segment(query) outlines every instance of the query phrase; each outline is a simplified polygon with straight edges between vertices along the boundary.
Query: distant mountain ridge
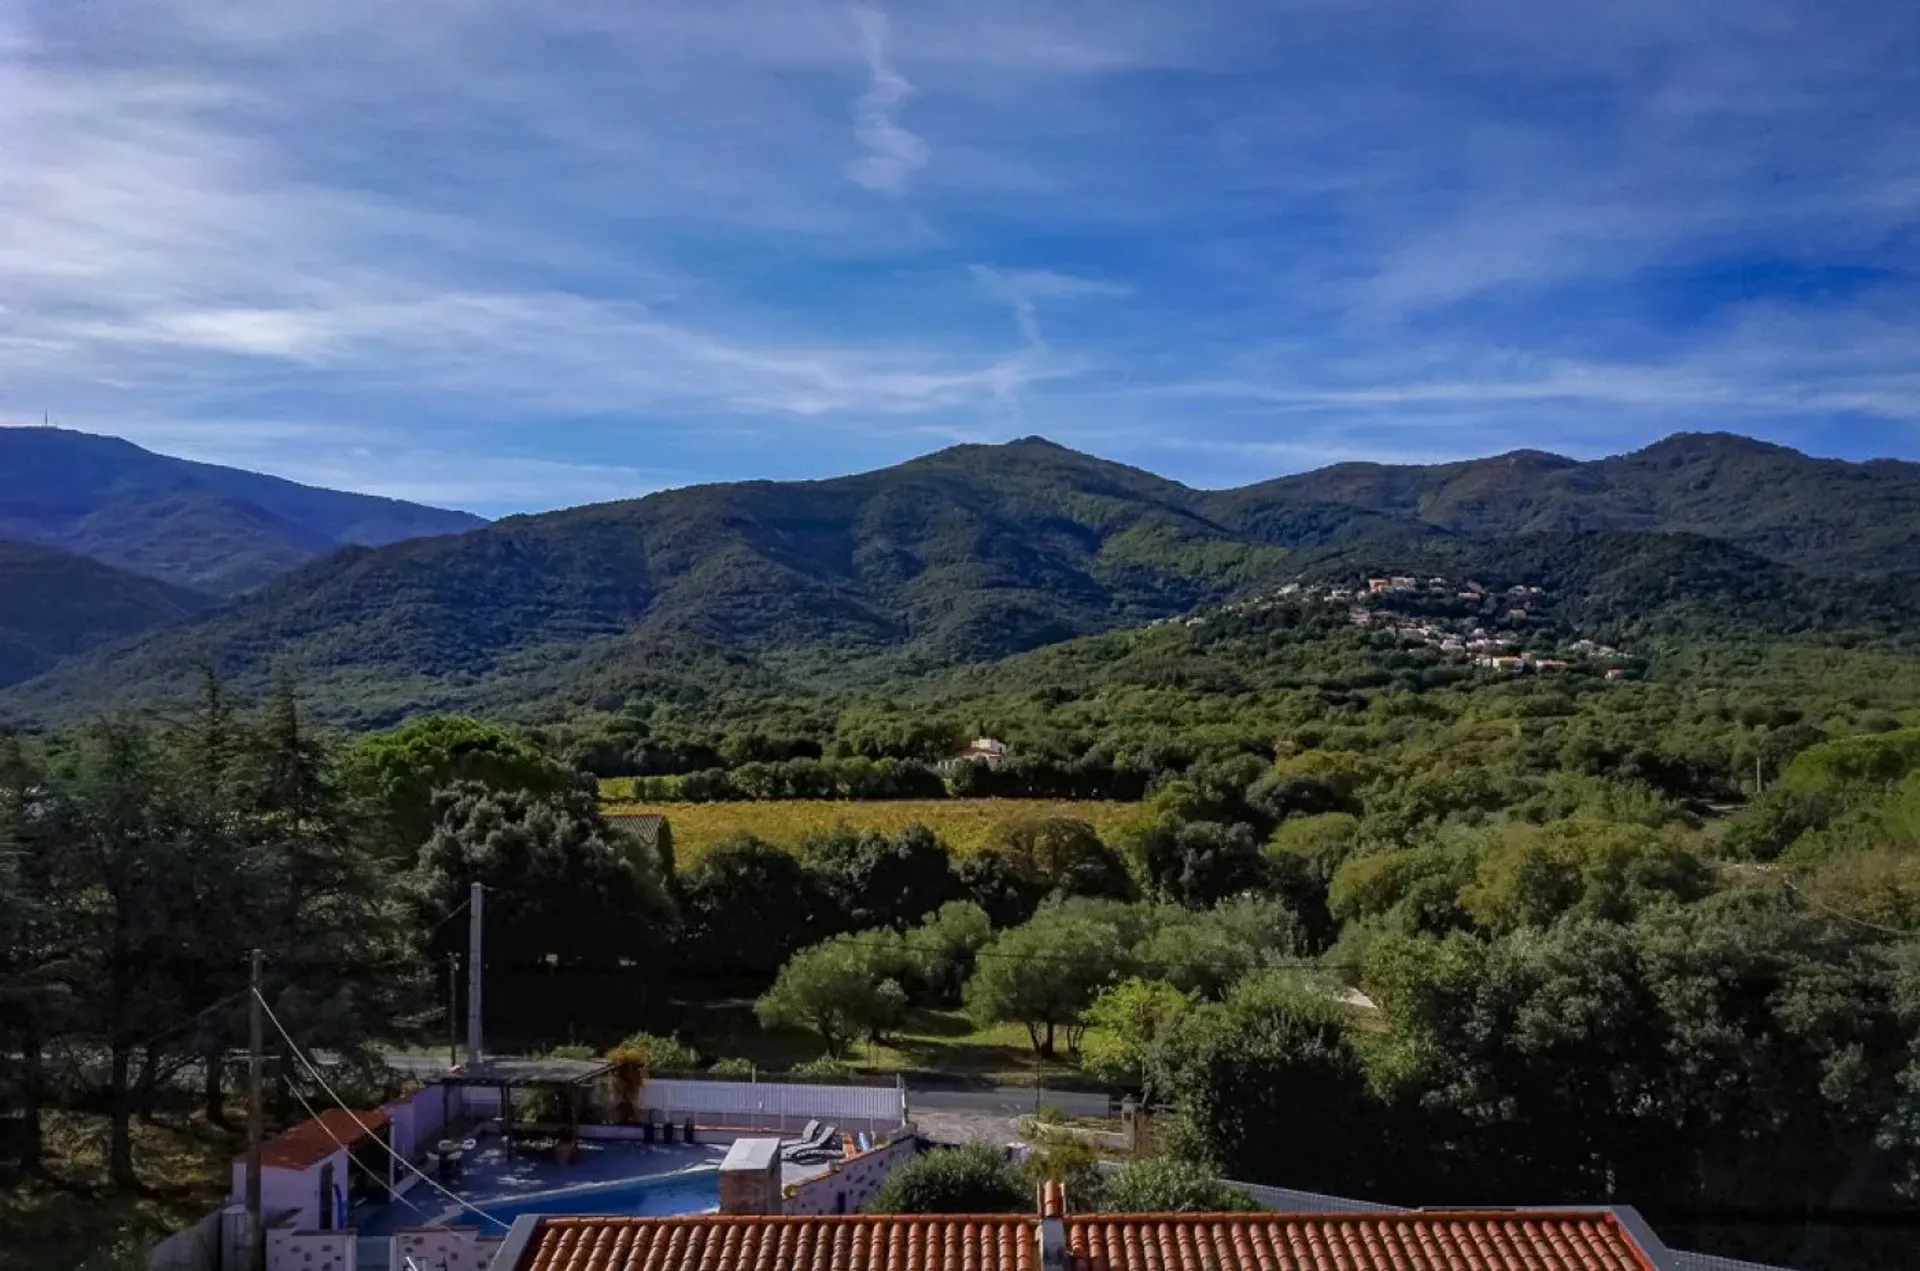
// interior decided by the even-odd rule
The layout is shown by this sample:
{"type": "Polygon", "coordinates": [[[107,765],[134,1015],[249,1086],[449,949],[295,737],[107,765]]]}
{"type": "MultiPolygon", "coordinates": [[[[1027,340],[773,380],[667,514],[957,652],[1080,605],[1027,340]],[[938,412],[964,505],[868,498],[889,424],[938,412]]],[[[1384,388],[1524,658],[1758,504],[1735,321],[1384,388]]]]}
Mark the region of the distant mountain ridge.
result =
{"type": "Polygon", "coordinates": [[[244,685],[263,681],[270,660],[288,658],[345,721],[373,722],[428,707],[484,701],[495,706],[570,699],[583,684],[614,701],[665,651],[715,650],[804,674],[846,673],[884,661],[892,675],[993,658],[1182,611],[1313,569],[1431,560],[1437,572],[1549,569],[1593,617],[1660,630],[1761,622],[1794,632],[1826,620],[1886,631],[1912,613],[1910,581],[1891,581],[1881,604],[1818,573],[1920,573],[1920,464],[1836,464],[1734,438],[1674,438],[1633,455],[1587,463],[1530,453],[1426,469],[1347,465],[1231,491],[1203,491],[1031,437],[999,446],[958,446],[887,469],[823,481],[715,484],[495,523],[466,534],[339,551],[272,581],[219,612],[80,659],[0,698],[0,713],[44,717],[154,696],[190,683],[196,666],[215,664],[244,685]]]}
{"type": "Polygon", "coordinates": [[[1678,434],[1636,452],[1584,462],[1534,450],[1432,467],[1347,463],[1215,495],[1211,508],[1226,524],[1275,506],[1322,501],[1477,536],[1605,530],[1689,533],[1718,538],[1767,558],[1804,569],[1845,573],[1920,573],[1920,464],[1885,459],[1862,463],[1812,458],[1786,447],[1725,433],[1678,434]]]}
{"type": "Polygon", "coordinates": [[[414,537],[455,533],[486,524],[481,517],[383,498],[325,490],[259,474],[158,455],[124,440],[54,428],[0,428],[0,538],[52,546],[176,585],[215,595],[233,595],[346,544],[379,546],[414,537]]]}

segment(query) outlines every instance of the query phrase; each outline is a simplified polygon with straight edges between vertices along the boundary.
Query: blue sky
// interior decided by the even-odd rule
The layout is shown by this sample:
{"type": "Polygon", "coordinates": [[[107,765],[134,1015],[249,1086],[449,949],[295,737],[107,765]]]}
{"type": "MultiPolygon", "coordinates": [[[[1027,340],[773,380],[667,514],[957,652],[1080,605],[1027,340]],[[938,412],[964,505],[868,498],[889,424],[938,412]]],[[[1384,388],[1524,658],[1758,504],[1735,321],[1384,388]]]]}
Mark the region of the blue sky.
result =
{"type": "Polygon", "coordinates": [[[1920,11],[1910,0],[1529,1],[1049,0],[853,3],[806,0],[274,0],[150,0],[134,5],[17,0],[0,11],[0,418],[120,434],[166,452],[490,513],[568,505],[716,478],[821,476],[880,465],[947,444],[1038,434],[1202,485],[1228,485],[1351,458],[1428,462],[1534,446],[1587,457],[1634,448],[1678,429],[1731,429],[1842,457],[1920,456],[1920,11]]]}

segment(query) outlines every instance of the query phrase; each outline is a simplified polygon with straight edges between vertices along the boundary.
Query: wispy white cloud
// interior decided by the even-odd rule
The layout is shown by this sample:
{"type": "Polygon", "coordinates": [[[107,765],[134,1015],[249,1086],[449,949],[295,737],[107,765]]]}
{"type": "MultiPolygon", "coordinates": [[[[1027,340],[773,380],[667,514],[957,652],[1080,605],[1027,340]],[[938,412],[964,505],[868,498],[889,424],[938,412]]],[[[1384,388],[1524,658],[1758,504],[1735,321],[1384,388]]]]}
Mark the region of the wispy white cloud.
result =
{"type": "Polygon", "coordinates": [[[407,464],[475,474],[545,456],[552,499],[627,485],[630,453],[684,476],[844,470],[947,440],[1035,430],[1145,454],[1154,435],[1190,438],[1174,466],[1247,445],[1233,471],[1320,454],[1608,444],[1606,438],[1702,424],[1831,437],[1837,418],[1893,447],[1913,440],[1920,245],[1908,227],[1920,177],[1920,9],[1883,0],[1837,10],[1810,0],[1501,4],[1446,0],[1421,14],[1325,1],[985,0],[959,7],[922,0],[587,0],[539,9],[497,0],[151,1],[104,25],[54,0],[0,6],[0,413],[207,430],[194,453],[281,469],[345,451],[325,438],[353,436],[377,461],[339,460],[341,480],[393,482],[407,464]],[[1828,265],[1858,271],[1861,282],[1811,295],[1828,265]],[[1767,276],[1771,267],[1816,278],[1805,296],[1767,276]],[[407,452],[368,448],[367,435],[404,438],[407,452]]]}
{"type": "Polygon", "coordinates": [[[1037,305],[1041,300],[1068,300],[1088,298],[1123,298],[1131,294],[1131,288],[1124,284],[1078,277],[1049,270],[1022,270],[1004,271],[977,264],[969,267],[973,278],[989,295],[1007,305],[1013,314],[1017,328],[1030,349],[1040,353],[1052,352],[1039,327],[1037,305]]]}
{"type": "MultiPolygon", "coordinates": [[[[77,362],[96,364],[188,350],[294,363],[316,375],[309,387],[324,387],[329,376],[366,389],[396,388],[512,402],[523,411],[673,410],[810,417],[839,412],[898,416],[980,405],[1003,399],[1023,385],[1068,374],[1068,368],[1035,358],[1030,349],[995,357],[898,346],[871,348],[732,340],[658,318],[642,307],[555,293],[460,293],[406,299],[343,299],[323,308],[156,311],[118,322],[90,321],[59,328],[77,362]]],[[[235,374],[231,367],[211,366],[205,375],[218,379],[235,374]]]]}
{"type": "Polygon", "coordinates": [[[860,96],[855,109],[855,137],[869,153],[847,164],[848,177],[865,188],[888,194],[903,193],[912,175],[927,163],[930,149],[922,139],[899,123],[898,114],[913,92],[913,85],[893,67],[890,50],[891,24],[887,14],[876,4],[857,4],[852,8],[870,78],[870,88],[860,96]]]}

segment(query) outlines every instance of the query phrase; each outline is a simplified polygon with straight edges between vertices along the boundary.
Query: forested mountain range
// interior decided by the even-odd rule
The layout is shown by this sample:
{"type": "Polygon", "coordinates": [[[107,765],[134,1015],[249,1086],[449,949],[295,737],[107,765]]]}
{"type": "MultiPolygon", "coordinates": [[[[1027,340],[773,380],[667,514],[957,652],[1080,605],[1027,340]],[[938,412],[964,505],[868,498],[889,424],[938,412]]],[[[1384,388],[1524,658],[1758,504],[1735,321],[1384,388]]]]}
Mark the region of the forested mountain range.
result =
{"type": "Polygon", "coordinates": [[[346,544],[382,545],[417,536],[455,533],[485,524],[481,517],[383,498],[320,489],[269,476],[155,454],[122,439],[53,428],[0,428],[0,538],[55,547],[170,583],[219,596],[233,595],[346,544]]]}
{"type": "Polygon", "coordinates": [[[289,660],[342,722],[371,722],[438,705],[530,706],[623,696],[668,678],[907,677],[1146,622],[1299,576],[1397,568],[1553,584],[1564,613],[1612,633],[1840,631],[1892,639],[1911,619],[1920,560],[1920,464],[1840,464],[1729,436],[1687,436],[1591,465],[1532,453],[1427,469],[1348,465],[1232,491],[1206,492],[1033,438],[998,446],[959,446],[887,469],[824,481],[714,484],[496,523],[464,534],[340,550],[273,580],[214,613],[75,661],[0,700],[5,715],[41,719],[164,694],[210,663],[245,685],[263,682],[271,660],[289,660]]]}
{"type": "Polygon", "coordinates": [[[0,541],[0,685],[14,684],[45,671],[61,659],[126,636],[202,613],[217,602],[205,595],[52,548],[0,541]]]}
{"type": "Polygon", "coordinates": [[[1415,521],[1456,533],[1480,536],[1599,530],[1689,533],[1717,538],[1778,561],[1811,570],[1852,573],[1920,570],[1920,464],[1890,460],[1855,463],[1810,457],[1789,448],[1728,434],[1679,434],[1630,454],[1582,462],[1534,450],[1432,467],[1347,463],[1215,495],[1209,509],[1224,523],[1253,523],[1272,508],[1319,502],[1415,521]]]}

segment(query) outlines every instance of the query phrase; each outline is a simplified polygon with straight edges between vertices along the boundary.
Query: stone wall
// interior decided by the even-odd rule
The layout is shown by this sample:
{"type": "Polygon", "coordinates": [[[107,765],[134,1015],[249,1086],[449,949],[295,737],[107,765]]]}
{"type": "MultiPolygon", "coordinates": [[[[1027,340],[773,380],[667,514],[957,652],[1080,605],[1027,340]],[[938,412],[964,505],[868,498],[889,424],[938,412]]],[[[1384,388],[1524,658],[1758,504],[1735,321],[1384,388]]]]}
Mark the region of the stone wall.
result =
{"type": "Polygon", "coordinates": [[[500,1235],[483,1235],[478,1228],[464,1227],[403,1229],[395,1234],[396,1264],[403,1268],[409,1258],[424,1271],[486,1271],[504,1238],[500,1235]]]}
{"type": "Polygon", "coordinates": [[[356,1249],[354,1233],[350,1230],[338,1231],[305,1230],[290,1226],[279,1226],[267,1232],[267,1271],[356,1271],[356,1249]]]}
{"type": "Polygon", "coordinates": [[[835,1164],[826,1174],[793,1186],[785,1200],[784,1212],[790,1215],[819,1215],[855,1212],[876,1194],[881,1184],[895,1166],[917,1153],[919,1144],[914,1136],[906,1134],[889,1143],[835,1164]]]}

